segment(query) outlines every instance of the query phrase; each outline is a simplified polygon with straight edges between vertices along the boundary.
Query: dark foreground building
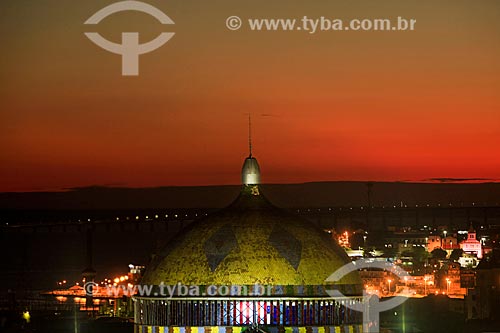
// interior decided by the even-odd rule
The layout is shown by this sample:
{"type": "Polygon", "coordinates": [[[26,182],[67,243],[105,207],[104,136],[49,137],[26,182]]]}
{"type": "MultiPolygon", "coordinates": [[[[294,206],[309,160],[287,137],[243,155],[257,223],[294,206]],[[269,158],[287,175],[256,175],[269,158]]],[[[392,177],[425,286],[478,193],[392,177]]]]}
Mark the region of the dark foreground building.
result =
{"type": "Polygon", "coordinates": [[[345,276],[335,284],[329,284],[324,281],[340,267],[350,261],[346,254],[327,234],[304,219],[286,212],[272,205],[263,195],[259,187],[260,179],[260,170],[256,159],[250,154],[243,166],[242,177],[243,187],[238,197],[229,207],[193,223],[155,257],[147,269],[141,284],[154,286],[150,294],[135,296],[135,332],[140,333],[158,332],[181,333],[237,333],[245,331],[316,333],[361,332],[361,314],[344,307],[346,303],[361,299],[362,283],[357,272],[345,276]],[[326,291],[334,288],[340,290],[347,297],[333,300],[326,291]]]}

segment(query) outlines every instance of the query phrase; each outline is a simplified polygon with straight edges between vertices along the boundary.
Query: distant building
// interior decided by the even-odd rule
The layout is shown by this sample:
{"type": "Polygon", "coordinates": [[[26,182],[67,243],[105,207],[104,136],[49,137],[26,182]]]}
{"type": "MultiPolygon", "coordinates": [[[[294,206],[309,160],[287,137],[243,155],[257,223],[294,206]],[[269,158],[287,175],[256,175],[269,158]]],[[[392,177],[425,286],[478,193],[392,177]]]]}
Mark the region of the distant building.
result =
{"type": "Polygon", "coordinates": [[[434,249],[442,247],[441,246],[441,237],[437,235],[430,235],[427,239],[427,250],[428,252],[432,252],[434,249]]]}
{"type": "Polygon", "coordinates": [[[465,295],[466,291],[461,287],[461,281],[460,264],[455,262],[445,262],[441,268],[438,275],[438,283],[442,293],[460,295],[465,295]]]}
{"type": "Polygon", "coordinates": [[[475,254],[465,253],[458,259],[458,261],[463,268],[474,268],[478,265],[479,261],[476,256],[475,254]]]}
{"type": "Polygon", "coordinates": [[[406,251],[411,251],[417,247],[426,247],[427,239],[426,235],[424,233],[416,232],[393,232],[384,238],[385,247],[397,249],[397,253],[402,253],[406,251]]]}
{"type": "Polygon", "coordinates": [[[457,238],[452,236],[448,236],[444,238],[442,238],[442,241],[441,248],[448,251],[451,251],[455,249],[459,249],[460,248],[457,241],[457,238]]]}
{"type": "Polygon", "coordinates": [[[362,280],[366,291],[370,293],[380,295],[389,293],[388,286],[389,288],[388,280],[390,279],[395,281],[393,275],[386,271],[381,270],[369,269],[364,269],[359,271],[360,276],[362,280]]]}
{"type": "Polygon", "coordinates": [[[128,275],[130,283],[135,284],[133,285],[138,284],[144,272],[145,268],[145,266],[136,265],[130,264],[129,267],[129,271],[128,275]]]}
{"type": "Polygon", "coordinates": [[[476,286],[474,290],[472,290],[466,300],[469,311],[468,316],[469,319],[494,319],[498,318],[498,310],[500,307],[500,250],[494,251],[482,260],[477,267],[476,272],[476,286]]]}
{"type": "Polygon", "coordinates": [[[470,230],[469,228],[468,236],[466,240],[460,243],[460,247],[465,253],[474,254],[480,259],[483,257],[482,248],[481,242],[476,239],[476,233],[474,229],[473,229],[471,224],[470,230]]]}
{"type": "Polygon", "coordinates": [[[461,269],[460,274],[460,282],[461,288],[464,288],[470,290],[470,289],[474,289],[476,286],[476,271],[472,269],[461,269]]]}

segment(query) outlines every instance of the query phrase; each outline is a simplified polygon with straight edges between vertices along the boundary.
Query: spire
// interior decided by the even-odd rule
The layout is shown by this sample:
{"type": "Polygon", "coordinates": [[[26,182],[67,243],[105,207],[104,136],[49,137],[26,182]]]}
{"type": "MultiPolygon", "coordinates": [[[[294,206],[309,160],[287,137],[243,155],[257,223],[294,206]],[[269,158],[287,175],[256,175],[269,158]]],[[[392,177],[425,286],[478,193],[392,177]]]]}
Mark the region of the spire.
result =
{"type": "Polygon", "coordinates": [[[248,126],[249,126],[248,130],[249,138],[249,157],[252,157],[252,139],[251,122],[251,113],[249,113],[248,118],[248,126]]]}
{"type": "Polygon", "coordinates": [[[248,135],[249,145],[249,156],[245,160],[242,169],[242,185],[256,185],[260,184],[260,168],[256,159],[252,154],[252,144],[251,121],[251,114],[249,114],[248,121],[249,137],[248,135]]]}

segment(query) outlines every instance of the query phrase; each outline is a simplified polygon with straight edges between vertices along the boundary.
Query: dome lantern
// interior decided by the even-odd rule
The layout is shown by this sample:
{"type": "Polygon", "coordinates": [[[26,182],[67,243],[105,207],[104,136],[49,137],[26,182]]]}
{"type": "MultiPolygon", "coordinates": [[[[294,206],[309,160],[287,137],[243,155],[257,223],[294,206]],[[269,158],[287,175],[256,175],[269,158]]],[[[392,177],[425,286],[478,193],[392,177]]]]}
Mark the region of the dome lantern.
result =
{"type": "Polygon", "coordinates": [[[249,156],[245,160],[242,169],[242,183],[244,186],[255,185],[259,185],[261,180],[260,179],[260,168],[258,163],[256,159],[252,155],[252,143],[251,120],[251,116],[249,115],[248,123],[249,127],[248,129],[249,133],[248,141],[249,145],[249,156]]]}
{"type": "Polygon", "coordinates": [[[242,184],[245,185],[259,185],[260,183],[260,168],[256,158],[255,158],[250,155],[250,156],[245,159],[242,169],[242,184]]]}

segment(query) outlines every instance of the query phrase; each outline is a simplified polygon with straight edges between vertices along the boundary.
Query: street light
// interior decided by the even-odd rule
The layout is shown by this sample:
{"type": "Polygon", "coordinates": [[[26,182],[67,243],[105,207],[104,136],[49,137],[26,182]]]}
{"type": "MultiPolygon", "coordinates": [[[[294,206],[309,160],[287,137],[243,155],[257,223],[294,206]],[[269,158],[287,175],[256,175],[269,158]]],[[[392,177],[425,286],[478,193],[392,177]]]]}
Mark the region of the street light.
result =
{"type": "Polygon", "coordinates": [[[447,294],[449,294],[451,281],[449,278],[446,278],[447,286],[447,294]]]}
{"type": "Polygon", "coordinates": [[[426,291],[427,287],[427,283],[428,277],[426,276],[424,276],[424,295],[427,296],[427,289],[426,291]]]}
{"type": "Polygon", "coordinates": [[[388,286],[389,292],[390,294],[391,290],[391,284],[392,280],[390,279],[387,280],[388,284],[389,288],[388,286]]]}

